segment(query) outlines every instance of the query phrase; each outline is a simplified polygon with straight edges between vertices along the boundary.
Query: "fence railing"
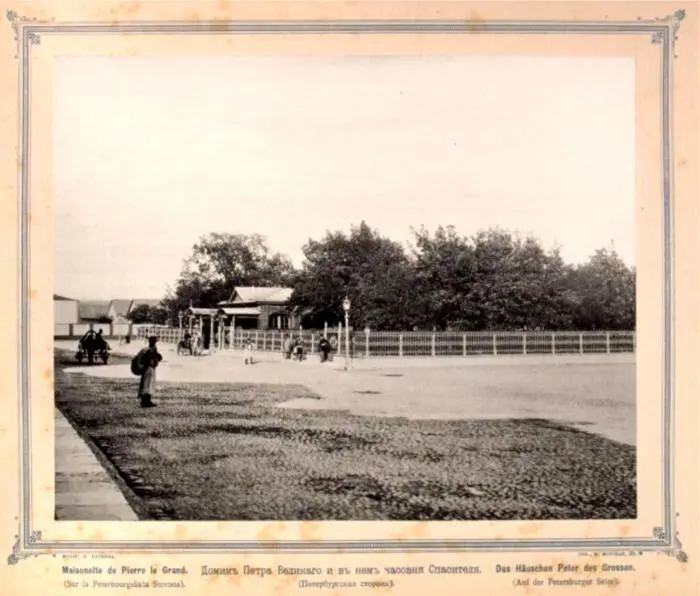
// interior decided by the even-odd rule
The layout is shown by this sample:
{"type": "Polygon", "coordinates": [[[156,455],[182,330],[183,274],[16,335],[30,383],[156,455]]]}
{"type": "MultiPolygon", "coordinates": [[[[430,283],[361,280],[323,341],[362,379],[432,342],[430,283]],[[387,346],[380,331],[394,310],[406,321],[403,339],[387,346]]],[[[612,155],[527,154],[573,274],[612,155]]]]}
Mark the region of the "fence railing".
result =
{"type": "MultiPolygon", "coordinates": [[[[517,332],[429,332],[421,331],[399,332],[365,331],[349,331],[350,355],[359,358],[427,356],[439,357],[452,356],[499,355],[636,353],[636,335],[634,331],[611,331],[555,332],[539,331],[517,332]]],[[[301,337],[306,351],[317,352],[320,339],[325,332],[312,330],[294,331],[275,330],[263,331],[236,329],[234,333],[228,326],[212,338],[211,348],[217,350],[242,349],[250,342],[255,350],[261,351],[284,352],[286,340],[292,337],[301,337]]],[[[177,343],[181,333],[178,328],[142,327],[137,330],[137,336],[143,338],[154,334],[162,343],[177,343]]],[[[338,352],[345,355],[346,337],[344,329],[335,328],[325,333],[338,352]]]]}
{"type": "Polygon", "coordinates": [[[115,337],[124,336],[133,333],[133,325],[126,323],[77,323],[73,324],[54,324],[54,338],[81,338],[88,330],[93,329],[95,332],[102,328],[105,337],[115,337]]]}

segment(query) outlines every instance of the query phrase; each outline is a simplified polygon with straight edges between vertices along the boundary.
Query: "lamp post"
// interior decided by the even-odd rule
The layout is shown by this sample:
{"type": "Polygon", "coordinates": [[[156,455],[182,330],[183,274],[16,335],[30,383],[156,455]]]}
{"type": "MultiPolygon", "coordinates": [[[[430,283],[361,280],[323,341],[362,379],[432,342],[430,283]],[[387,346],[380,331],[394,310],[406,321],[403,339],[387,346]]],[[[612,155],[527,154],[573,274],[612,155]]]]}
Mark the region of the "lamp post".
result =
{"type": "Polygon", "coordinates": [[[351,303],[347,295],[344,299],[342,304],[344,312],[345,322],[345,342],[346,346],[345,355],[345,370],[347,371],[349,367],[349,348],[350,350],[349,341],[349,312],[351,307],[351,303]]]}
{"type": "Polygon", "coordinates": [[[182,335],[183,321],[184,314],[181,310],[178,313],[178,324],[179,322],[178,330],[179,328],[178,335],[178,341],[179,343],[182,339],[182,335]]]}

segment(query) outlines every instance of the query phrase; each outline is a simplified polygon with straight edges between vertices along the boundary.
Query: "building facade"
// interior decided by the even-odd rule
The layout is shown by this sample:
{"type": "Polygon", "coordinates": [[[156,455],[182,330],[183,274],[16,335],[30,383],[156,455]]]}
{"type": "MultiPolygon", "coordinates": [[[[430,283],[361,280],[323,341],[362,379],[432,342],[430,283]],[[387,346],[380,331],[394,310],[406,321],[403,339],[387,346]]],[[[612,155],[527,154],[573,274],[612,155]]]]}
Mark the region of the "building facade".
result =
{"type": "Polygon", "coordinates": [[[271,329],[283,330],[297,328],[300,322],[298,316],[287,306],[293,292],[292,288],[272,287],[236,287],[229,300],[217,304],[218,314],[229,320],[231,325],[236,328],[266,330],[271,329]]]}
{"type": "Polygon", "coordinates": [[[78,301],[73,299],[57,295],[53,295],[54,315],[54,325],[59,326],[72,325],[78,323],[79,317],[79,312],[78,301]]]}

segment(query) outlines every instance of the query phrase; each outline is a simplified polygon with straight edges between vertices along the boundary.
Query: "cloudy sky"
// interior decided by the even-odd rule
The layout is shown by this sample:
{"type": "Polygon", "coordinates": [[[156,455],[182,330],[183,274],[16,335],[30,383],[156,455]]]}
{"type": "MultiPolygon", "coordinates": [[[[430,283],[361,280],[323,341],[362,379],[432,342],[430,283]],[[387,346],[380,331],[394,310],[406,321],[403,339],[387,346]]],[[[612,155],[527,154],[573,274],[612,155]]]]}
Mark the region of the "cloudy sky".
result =
{"type": "Polygon", "coordinates": [[[625,261],[634,264],[634,63],[626,58],[438,57],[361,57],[63,58],[56,65],[54,116],[55,292],[77,298],[158,298],[174,282],[197,237],[211,232],[262,233],[271,247],[301,263],[301,246],[310,238],[321,238],[327,230],[346,230],[363,219],[394,240],[409,241],[411,228],[452,224],[465,235],[492,225],[535,235],[549,248],[559,244],[566,260],[578,262],[612,241],[625,261]]]}

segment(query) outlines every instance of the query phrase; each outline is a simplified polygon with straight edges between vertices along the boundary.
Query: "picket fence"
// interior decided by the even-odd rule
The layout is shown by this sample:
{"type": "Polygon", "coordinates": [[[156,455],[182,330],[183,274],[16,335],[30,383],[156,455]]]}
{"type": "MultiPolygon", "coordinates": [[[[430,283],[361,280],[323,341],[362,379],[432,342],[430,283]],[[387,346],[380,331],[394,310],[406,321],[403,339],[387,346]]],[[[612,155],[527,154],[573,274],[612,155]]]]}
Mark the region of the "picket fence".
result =
{"type": "MultiPolygon", "coordinates": [[[[354,331],[349,331],[350,355],[358,358],[428,356],[436,357],[482,355],[632,353],[636,352],[636,335],[634,331],[613,331],[555,332],[539,331],[517,332],[504,331],[494,332],[442,332],[416,331],[404,332],[354,331]]],[[[325,331],[312,330],[294,331],[275,330],[263,331],[236,329],[232,335],[230,327],[223,330],[221,346],[216,333],[211,344],[212,350],[242,349],[250,342],[255,350],[262,351],[283,352],[286,339],[292,336],[302,337],[305,349],[313,353],[318,351],[318,344],[325,331]]],[[[177,343],[181,331],[177,328],[149,327],[144,326],[137,330],[137,336],[144,339],[150,335],[156,335],[162,343],[177,343]]],[[[346,335],[344,329],[334,328],[327,331],[327,335],[335,344],[340,354],[346,354],[346,335]]]]}

